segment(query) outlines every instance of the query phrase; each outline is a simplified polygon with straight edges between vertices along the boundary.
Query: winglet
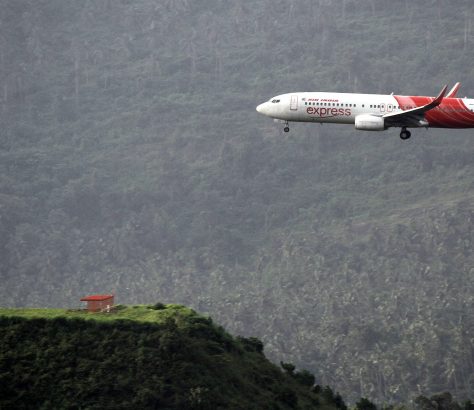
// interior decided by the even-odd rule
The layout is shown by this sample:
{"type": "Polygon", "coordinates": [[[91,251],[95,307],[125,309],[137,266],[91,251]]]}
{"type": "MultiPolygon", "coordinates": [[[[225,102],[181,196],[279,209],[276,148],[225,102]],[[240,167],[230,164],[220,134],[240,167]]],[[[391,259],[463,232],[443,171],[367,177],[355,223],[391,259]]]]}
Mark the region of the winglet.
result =
{"type": "Polygon", "coordinates": [[[420,108],[423,108],[423,112],[427,111],[441,104],[442,101],[446,93],[447,87],[447,85],[445,85],[437,97],[430,103],[420,108]]]}
{"type": "Polygon", "coordinates": [[[440,104],[442,100],[445,96],[447,88],[447,85],[445,85],[441,91],[438,96],[435,100],[436,101],[440,100],[439,101],[440,104]]]}
{"type": "Polygon", "coordinates": [[[460,87],[460,82],[457,82],[450,91],[446,94],[445,98],[455,98],[460,87]]]}

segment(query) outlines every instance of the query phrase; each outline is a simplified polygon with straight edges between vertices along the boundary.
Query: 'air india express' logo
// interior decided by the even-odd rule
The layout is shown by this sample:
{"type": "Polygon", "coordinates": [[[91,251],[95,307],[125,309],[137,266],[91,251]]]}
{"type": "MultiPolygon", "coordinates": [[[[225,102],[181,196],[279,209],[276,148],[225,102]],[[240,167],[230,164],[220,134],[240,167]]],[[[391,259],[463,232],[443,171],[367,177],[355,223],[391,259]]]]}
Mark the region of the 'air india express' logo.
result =
{"type": "Polygon", "coordinates": [[[311,115],[318,116],[321,118],[325,118],[341,116],[350,116],[351,114],[351,110],[347,108],[348,109],[339,108],[335,108],[315,107],[311,106],[306,109],[307,114],[311,115]]]}

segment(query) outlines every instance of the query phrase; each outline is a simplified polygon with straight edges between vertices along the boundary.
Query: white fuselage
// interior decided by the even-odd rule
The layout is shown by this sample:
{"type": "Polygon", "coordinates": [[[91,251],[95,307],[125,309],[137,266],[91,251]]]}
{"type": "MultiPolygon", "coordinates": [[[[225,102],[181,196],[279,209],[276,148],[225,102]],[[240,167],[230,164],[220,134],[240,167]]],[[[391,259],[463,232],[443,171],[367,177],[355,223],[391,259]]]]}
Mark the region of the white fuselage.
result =
{"type": "Polygon", "coordinates": [[[367,94],[339,93],[313,92],[302,92],[298,93],[284,94],[273,98],[269,101],[259,105],[257,111],[267,116],[286,121],[331,123],[354,124],[356,116],[364,114],[384,115],[388,113],[402,111],[396,99],[391,95],[367,94]]]}

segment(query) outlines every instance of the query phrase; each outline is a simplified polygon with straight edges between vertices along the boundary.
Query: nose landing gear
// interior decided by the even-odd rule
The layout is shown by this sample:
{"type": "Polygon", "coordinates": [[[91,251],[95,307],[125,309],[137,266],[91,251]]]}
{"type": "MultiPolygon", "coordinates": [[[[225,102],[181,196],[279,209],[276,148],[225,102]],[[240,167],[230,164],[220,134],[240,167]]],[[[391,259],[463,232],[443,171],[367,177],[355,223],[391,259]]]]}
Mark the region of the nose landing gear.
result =
{"type": "Polygon", "coordinates": [[[284,132],[289,132],[290,130],[288,121],[285,122],[284,132]]]}
{"type": "Polygon", "coordinates": [[[410,138],[411,137],[411,133],[412,132],[408,131],[406,127],[402,127],[402,129],[400,133],[400,137],[402,140],[406,140],[410,138]]]}

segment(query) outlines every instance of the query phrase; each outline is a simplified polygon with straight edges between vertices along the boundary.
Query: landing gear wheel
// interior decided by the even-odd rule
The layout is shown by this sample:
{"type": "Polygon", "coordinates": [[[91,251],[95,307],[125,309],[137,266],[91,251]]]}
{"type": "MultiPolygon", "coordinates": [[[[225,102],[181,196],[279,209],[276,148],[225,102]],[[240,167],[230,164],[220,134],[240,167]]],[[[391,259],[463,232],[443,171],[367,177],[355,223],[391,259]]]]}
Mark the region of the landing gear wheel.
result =
{"type": "Polygon", "coordinates": [[[290,128],[287,126],[285,127],[284,128],[284,132],[289,132],[290,128]]]}
{"type": "Polygon", "coordinates": [[[402,131],[400,133],[400,137],[402,140],[406,140],[410,138],[411,136],[411,132],[406,129],[407,128],[402,128],[402,131]]]}

